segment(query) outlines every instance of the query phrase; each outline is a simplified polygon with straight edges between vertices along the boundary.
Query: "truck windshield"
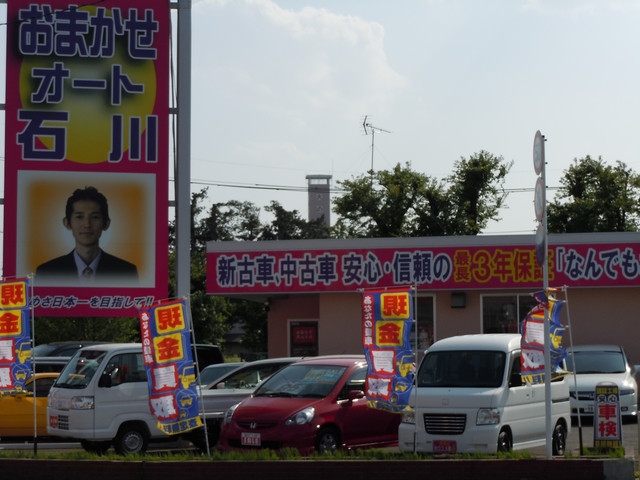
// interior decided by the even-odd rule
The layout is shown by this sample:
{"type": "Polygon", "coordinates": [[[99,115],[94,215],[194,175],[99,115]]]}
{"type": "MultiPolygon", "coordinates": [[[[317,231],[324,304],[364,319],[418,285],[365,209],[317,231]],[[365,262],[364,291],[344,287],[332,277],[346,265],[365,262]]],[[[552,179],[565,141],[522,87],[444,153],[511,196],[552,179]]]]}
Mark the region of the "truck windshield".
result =
{"type": "Polygon", "coordinates": [[[74,355],[62,371],[55,384],[55,387],[62,388],[70,388],[79,389],[87,386],[96,373],[100,364],[106,353],[105,351],[95,350],[89,350],[87,351],[80,351],[74,355]]]}
{"type": "Polygon", "coordinates": [[[420,367],[417,377],[417,387],[453,387],[476,388],[493,388],[498,387],[503,383],[506,353],[499,351],[468,351],[444,351],[428,352],[420,367]]]}

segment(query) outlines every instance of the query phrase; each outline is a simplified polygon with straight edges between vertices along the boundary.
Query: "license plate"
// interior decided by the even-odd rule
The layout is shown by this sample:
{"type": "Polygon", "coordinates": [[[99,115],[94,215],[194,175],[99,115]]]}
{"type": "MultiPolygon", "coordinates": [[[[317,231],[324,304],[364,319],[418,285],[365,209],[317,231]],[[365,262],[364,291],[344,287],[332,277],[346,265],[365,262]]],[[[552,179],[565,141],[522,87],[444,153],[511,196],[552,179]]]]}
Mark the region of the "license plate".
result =
{"type": "Polygon", "coordinates": [[[244,432],[242,433],[241,434],[241,444],[245,446],[260,446],[261,444],[261,434],[259,433],[248,433],[244,432]]]}
{"type": "Polygon", "coordinates": [[[456,453],[457,449],[457,445],[455,441],[441,440],[435,440],[433,446],[433,452],[439,454],[452,454],[456,453]]]}
{"type": "Polygon", "coordinates": [[[587,405],[584,409],[585,413],[592,413],[594,412],[594,408],[593,405],[587,405]]]}
{"type": "Polygon", "coordinates": [[[56,416],[50,416],[49,419],[49,425],[53,428],[57,428],[58,426],[58,417],[56,416]]]}

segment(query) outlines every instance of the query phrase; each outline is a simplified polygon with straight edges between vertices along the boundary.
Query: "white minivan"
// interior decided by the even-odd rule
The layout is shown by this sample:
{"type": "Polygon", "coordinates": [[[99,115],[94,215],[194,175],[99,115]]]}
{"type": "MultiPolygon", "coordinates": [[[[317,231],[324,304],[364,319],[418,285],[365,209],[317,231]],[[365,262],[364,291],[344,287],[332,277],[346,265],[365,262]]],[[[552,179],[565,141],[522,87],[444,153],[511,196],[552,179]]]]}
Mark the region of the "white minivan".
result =
{"type": "Polygon", "coordinates": [[[84,348],[71,358],[50,390],[47,409],[48,433],[58,437],[79,439],[85,450],[102,454],[112,445],[119,454],[144,453],[151,438],[167,439],[167,435],[157,428],[158,420],[151,414],[147,378],[142,356],[142,344],[103,344],[84,348]]]}
{"type": "MultiPolygon", "coordinates": [[[[399,449],[405,451],[439,454],[458,453],[493,453],[546,445],[545,396],[545,384],[524,384],[521,379],[521,336],[517,334],[478,334],[452,337],[435,342],[426,352],[416,373],[415,383],[410,402],[413,412],[405,414],[399,428],[399,449]]],[[[554,455],[563,455],[571,425],[568,379],[560,378],[551,382],[552,412],[552,451],[554,455]]]]}

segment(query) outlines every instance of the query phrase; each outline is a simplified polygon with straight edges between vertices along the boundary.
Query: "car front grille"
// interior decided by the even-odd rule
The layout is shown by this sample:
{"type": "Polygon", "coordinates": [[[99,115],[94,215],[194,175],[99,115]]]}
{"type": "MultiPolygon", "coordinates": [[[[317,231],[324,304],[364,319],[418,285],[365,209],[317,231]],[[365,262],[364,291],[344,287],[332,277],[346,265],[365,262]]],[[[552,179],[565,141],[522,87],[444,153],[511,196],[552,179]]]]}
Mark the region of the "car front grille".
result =
{"type": "Polygon", "coordinates": [[[69,417],[66,415],[58,415],[58,426],[57,428],[61,430],[69,430],[69,417]]]}
{"type": "MultiPolygon", "coordinates": [[[[578,391],[577,394],[577,399],[579,400],[594,401],[595,397],[595,391],[578,391]]],[[[571,392],[570,395],[572,398],[576,398],[576,392],[571,392]]]]}
{"type": "Polygon", "coordinates": [[[437,435],[459,435],[464,433],[466,425],[466,415],[442,414],[424,414],[424,421],[425,431],[430,434],[437,435]]]}
{"type": "Polygon", "coordinates": [[[248,430],[261,430],[271,428],[276,426],[277,424],[273,422],[252,422],[239,420],[237,424],[240,428],[248,430]]]}

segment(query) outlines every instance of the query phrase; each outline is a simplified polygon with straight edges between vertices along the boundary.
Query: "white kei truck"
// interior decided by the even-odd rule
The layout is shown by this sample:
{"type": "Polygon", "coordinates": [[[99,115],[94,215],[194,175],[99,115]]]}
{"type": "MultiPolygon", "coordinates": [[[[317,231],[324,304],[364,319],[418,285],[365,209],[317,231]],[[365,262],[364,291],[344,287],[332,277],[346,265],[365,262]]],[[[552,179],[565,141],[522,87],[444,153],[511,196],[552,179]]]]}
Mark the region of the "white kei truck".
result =
{"type": "MultiPolygon", "coordinates": [[[[160,440],[176,439],[157,428],[158,420],[151,412],[146,371],[142,356],[142,344],[103,344],[84,348],[71,358],[50,390],[47,409],[48,433],[57,437],[78,439],[85,450],[96,453],[105,453],[112,445],[118,454],[142,453],[147,450],[149,439],[160,440]]],[[[203,428],[186,433],[195,445],[198,440],[201,446],[204,438],[203,428]]],[[[179,380],[185,385],[195,381],[195,373],[179,380]]]]}
{"type": "Polygon", "coordinates": [[[561,377],[550,382],[552,427],[551,438],[547,439],[546,430],[545,384],[526,384],[521,380],[521,336],[517,334],[477,334],[451,337],[436,342],[426,351],[417,371],[410,403],[413,409],[411,413],[405,414],[399,428],[399,447],[401,451],[430,453],[434,454],[479,453],[492,454],[541,446],[551,440],[553,455],[563,455],[571,425],[568,377],[561,377]]]}

